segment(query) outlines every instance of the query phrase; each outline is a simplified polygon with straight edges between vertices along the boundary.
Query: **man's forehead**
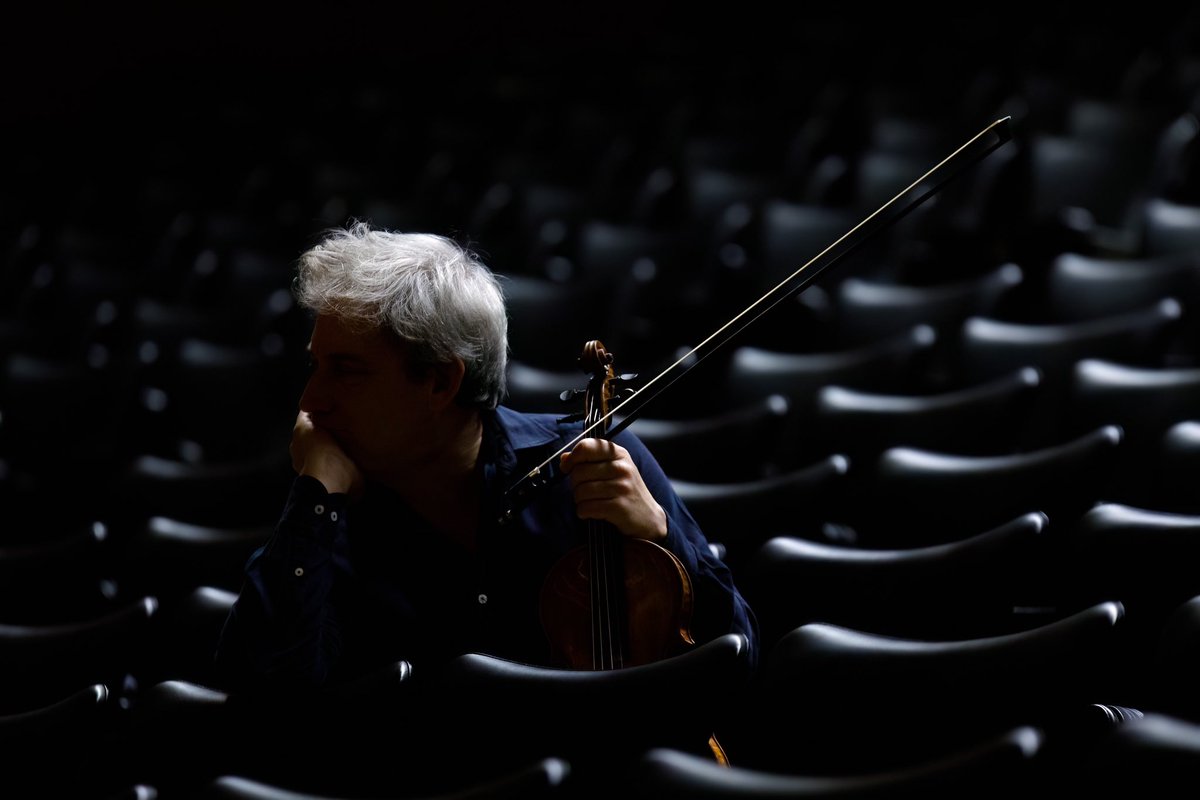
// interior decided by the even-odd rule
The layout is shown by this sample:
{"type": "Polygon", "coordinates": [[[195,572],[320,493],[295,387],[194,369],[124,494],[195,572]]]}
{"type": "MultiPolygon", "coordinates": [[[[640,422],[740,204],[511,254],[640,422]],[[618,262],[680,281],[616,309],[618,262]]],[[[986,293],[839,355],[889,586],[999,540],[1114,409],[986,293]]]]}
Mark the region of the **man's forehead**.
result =
{"type": "Polygon", "coordinates": [[[397,356],[399,348],[395,347],[394,337],[377,328],[349,323],[335,316],[320,315],[315,322],[308,346],[309,352],[367,357],[383,355],[397,356]]]}

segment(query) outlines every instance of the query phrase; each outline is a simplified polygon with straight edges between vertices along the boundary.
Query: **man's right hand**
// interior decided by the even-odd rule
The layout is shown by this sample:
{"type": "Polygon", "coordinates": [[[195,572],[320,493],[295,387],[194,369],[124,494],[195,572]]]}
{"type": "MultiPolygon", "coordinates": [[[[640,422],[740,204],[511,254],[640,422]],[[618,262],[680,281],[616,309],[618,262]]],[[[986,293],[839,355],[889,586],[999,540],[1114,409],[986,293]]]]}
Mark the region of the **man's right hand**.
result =
{"type": "Polygon", "coordinates": [[[364,483],[362,474],[355,463],[351,460],[330,433],[314,425],[309,414],[302,410],[297,415],[289,448],[293,469],[298,473],[319,479],[329,493],[344,493],[353,497],[361,493],[364,483]]]}

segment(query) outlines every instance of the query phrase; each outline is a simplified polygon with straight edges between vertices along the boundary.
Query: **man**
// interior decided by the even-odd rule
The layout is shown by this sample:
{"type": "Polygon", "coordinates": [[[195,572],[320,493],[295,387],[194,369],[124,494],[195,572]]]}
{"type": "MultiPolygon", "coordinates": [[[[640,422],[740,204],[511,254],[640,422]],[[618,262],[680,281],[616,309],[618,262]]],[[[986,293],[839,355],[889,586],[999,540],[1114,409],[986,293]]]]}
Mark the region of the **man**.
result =
{"type": "Polygon", "coordinates": [[[581,519],[609,522],[621,535],[655,541],[680,559],[695,588],[693,635],[697,643],[734,631],[749,638],[752,665],[758,656],[755,617],[654,459],[634,434],[582,439],[559,459],[564,479],[546,487],[510,521],[501,522],[503,492],[529,470],[577,438],[582,426],[547,414],[524,414],[504,407],[507,317],[500,282],[475,256],[442,236],[388,232],[359,223],[333,232],[299,259],[297,297],[316,316],[310,342],[311,373],[299,403],[290,449],[297,476],[273,537],[248,561],[244,586],[222,633],[217,655],[233,686],[327,687],[366,675],[402,659],[426,671],[462,653],[481,652],[531,664],[552,665],[552,649],[539,620],[539,595],[547,574],[569,549],[583,542],[581,519]]]}

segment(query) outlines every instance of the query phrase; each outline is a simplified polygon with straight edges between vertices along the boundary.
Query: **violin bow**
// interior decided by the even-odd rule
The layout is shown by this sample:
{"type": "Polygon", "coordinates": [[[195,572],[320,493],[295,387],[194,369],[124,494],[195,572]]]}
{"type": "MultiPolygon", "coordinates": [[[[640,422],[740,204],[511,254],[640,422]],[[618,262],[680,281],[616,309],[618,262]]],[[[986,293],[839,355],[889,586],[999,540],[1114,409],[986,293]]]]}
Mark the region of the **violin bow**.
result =
{"type": "Polygon", "coordinates": [[[559,457],[585,438],[593,437],[595,429],[606,424],[610,417],[622,416],[620,422],[607,427],[606,437],[611,438],[629,425],[654,398],[749,325],[779,303],[803,290],[825,270],[869,239],[895,222],[941,189],[949,181],[1011,139],[1011,116],[994,121],[815,256],[661,372],[608,411],[604,417],[595,421],[559,450],[519,479],[504,492],[501,514],[501,522],[508,521],[529,502],[535,492],[558,478],[558,470],[553,468],[559,457]]]}

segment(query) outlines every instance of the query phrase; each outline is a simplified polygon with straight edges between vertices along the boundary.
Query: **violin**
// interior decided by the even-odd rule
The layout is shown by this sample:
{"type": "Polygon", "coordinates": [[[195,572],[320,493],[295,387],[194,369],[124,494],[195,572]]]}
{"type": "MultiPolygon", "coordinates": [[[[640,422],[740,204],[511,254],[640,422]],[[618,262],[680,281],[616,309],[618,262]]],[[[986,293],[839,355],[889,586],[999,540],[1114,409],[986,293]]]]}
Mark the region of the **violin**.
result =
{"type": "MultiPolygon", "coordinates": [[[[572,669],[615,669],[649,663],[677,654],[695,643],[689,630],[694,599],[691,579],[680,559],[656,542],[622,535],[612,524],[601,520],[586,520],[586,543],[573,549],[555,565],[544,582],[540,600],[541,621],[560,662],[572,669]]],[[[620,380],[613,369],[613,356],[600,340],[587,341],[578,362],[591,375],[585,394],[583,419],[596,438],[606,438],[608,427],[606,422],[620,380]]]]}

